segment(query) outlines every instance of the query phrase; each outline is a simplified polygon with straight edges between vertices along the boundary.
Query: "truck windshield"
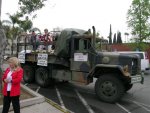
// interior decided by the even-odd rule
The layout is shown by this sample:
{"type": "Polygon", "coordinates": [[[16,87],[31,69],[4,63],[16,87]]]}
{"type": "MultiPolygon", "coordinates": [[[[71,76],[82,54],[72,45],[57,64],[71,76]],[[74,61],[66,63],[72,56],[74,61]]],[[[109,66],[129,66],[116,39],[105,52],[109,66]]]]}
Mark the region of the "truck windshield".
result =
{"type": "Polygon", "coordinates": [[[89,51],[94,51],[94,49],[91,44],[89,40],[90,39],[85,39],[75,38],[74,43],[74,48],[77,52],[78,50],[81,51],[83,50],[86,51],[84,50],[89,51]]]}

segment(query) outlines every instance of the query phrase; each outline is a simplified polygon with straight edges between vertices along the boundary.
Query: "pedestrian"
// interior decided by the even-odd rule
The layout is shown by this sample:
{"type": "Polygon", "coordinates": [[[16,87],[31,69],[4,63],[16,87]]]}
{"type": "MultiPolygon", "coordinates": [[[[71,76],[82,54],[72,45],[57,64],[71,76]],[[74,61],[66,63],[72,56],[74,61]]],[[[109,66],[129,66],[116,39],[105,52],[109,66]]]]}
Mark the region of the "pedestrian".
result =
{"type": "Polygon", "coordinates": [[[15,113],[20,113],[20,103],[19,99],[21,90],[21,86],[20,85],[22,78],[23,74],[23,70],[20,66],[20,62],[19,62],[18,58],[14,57],[12,57],[8,59],[8,62],[9,66],[5,71],[2,78],[4,84],[2,92],[4,96],[3,101],[3,108],[2,113],[8,113],[10,106],[11,101],[13,106],[14,112],[15,113]]]}

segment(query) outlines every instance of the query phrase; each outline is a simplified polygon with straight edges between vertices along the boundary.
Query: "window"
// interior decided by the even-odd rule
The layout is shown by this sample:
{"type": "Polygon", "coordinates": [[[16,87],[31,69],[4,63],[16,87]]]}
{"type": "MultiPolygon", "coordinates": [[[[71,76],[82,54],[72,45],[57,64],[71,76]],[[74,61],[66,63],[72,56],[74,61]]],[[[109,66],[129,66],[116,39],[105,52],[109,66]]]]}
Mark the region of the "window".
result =
{"type": "MultiPolygon", "coordinates": [[[[80,51],[91,50],[92,47],[90,41],[88,39],[76,38],[74,40],[74,47],[75,51],[80,51]]],[[[92,50],[93,50],[93,49],[92,48],[92,50]]]]}

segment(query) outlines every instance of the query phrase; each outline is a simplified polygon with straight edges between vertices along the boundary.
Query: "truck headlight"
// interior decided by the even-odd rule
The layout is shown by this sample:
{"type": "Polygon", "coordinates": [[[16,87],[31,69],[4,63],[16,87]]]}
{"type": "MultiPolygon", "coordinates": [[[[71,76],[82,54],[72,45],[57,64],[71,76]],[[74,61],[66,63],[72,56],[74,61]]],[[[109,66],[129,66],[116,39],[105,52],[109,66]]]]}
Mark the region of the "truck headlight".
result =
{"type": "Polygon", "coordinates": [[[130,76],[128,65],[125,65],[123,68],[123,72],[125,76],[130,76]]]}

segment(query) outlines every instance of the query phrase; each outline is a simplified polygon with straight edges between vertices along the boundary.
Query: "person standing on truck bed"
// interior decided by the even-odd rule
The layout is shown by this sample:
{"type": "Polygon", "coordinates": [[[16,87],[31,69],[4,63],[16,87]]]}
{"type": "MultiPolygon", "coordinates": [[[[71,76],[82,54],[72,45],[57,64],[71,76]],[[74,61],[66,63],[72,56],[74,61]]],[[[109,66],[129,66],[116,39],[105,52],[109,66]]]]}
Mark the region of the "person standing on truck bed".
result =
{"type": "Polygon", "coordinates": [[[30,41],[33,46],[33,50],[35,51],[38,47],[38,43],[37,34],[36,36],[35,31],[32,31],[31,37],[30,41]]]}
{"type": "Polygon", "coordinates": [[[44,35],[40,37],[40,40],[45,42],[45,45],[43,49],[47,49],[45,50],[50,49],[51,51],[52,43],[53,41],[51,36],[50,35],[48,31],[48,29],[44,29],[44,35]]]}

